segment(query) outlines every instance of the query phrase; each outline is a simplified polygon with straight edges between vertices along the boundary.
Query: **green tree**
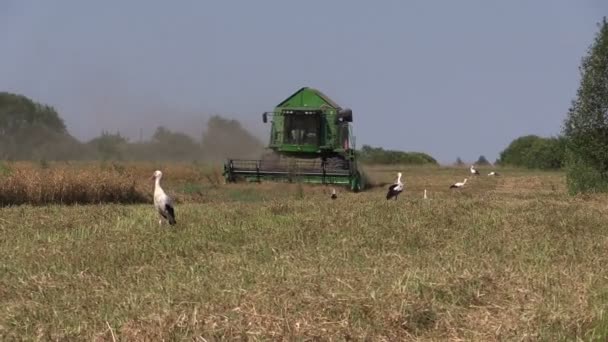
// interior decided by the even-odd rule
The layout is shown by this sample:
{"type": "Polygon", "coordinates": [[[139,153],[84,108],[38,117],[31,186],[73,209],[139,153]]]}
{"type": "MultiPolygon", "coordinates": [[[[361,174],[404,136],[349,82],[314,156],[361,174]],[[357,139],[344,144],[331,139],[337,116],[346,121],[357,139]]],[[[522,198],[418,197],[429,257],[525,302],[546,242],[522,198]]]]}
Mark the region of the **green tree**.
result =
{"type": "Polygon", "coordinates": [[[538,136],[534,135],[528,135],[517,138],[511,142],[507,148],[500,153],[499,160],[500,160],[499,164],[503,165],[524,166],[528,167],[527,153],[536,142],[542,138],[538,136]]]}
{"type": "Polygon", "coordinates": [[[0,91],[0,159],[67,159],[72,157],[72,153],[81,155],[82,145],[68,133],[64,122],[53,107],[35,102],[24,96],[0,91]]]}
{"type": "Polygon", "coordinates": [[[427,154],[419,152],[408,152],[393,150],[386,150],[380,147],[372,147],[368,145],[363,145],[360,151],[358,151],[358,156],[361,161],[368,164],[397,164],[408,165],[437,164],[437,162],[434,158],[427,154]]]}
{"type": "Polygon", "coordinates": [[[564,160],[565,148],[564,139],[555,137],[545,138],[534,135],[526,135],[513,140],[507,148],[501,152],[496,164],[503,165],[507,165],[546,170],[553,169],[557,169],[561,168],[564,160]]]}
{"type": "Polygon", "coordinates": [[[202,137],[202,146],[205,157],[211,160],[222,160],[228,157],[239,158],[257,158],[262,154],[263,148],[262,142],[250,133],[236,120],[225,119],[219,116],[213,116],[208,120],[206,130],[202,137]]]}
{"type": "Polygon", "coordinates": [[[570,193],[593,192],[608,192],[608,24],[605,17],[599,25],[599,30],[580,66],[581,79],[576,98],[572,103],[563,127],[563,133],[566,139],[566,160],[567,182],[570,193]]]}
{"type": "Polygon", "coordinates": [[[177,132],[173,132],[162,126],[158,127],[153,136],[150,146],[153,150],[155,159],[174,160],[198,160],[202,158],[202,152],[200,144],[196,142],[193,138],[183,133],[177,132]]]}
{"type": "Polygon", "coordinates": [[[120,133],[113,134],[103,131],[101,135],[89,141],[88,145],[95,149],[99,155],[103,160],[119,160],[124,158],[124,153],[127,147],[128,142],[127,138],[123,137],[120,133]]]}
{"type": "Polygon", "coordinates": [[[53,107],[37,103],[24,96],[5,92],[0,92],[0,136],[7,136],[13,134],[21,129],[36,125],[43,126],[54,132],[63,134],[67,133],[66,127],[63,121],[53,107]]]}
{"type": "Polygon", "coordinates": [[[475,164],[478,165],[490,165],[490,163],[486,158],[485,156],[481,155],[480,156],[476,162],[475,164]]]}
{"type": "Polygon", "coordinates": [[[560,169],[563,165],[565,154],[565,146],[563,138],[541,138],[536,141],[525,153],[524,157],[526,161],[526,165],[528,168],[543,169],[547,170],[552,169],[560,169]]]}

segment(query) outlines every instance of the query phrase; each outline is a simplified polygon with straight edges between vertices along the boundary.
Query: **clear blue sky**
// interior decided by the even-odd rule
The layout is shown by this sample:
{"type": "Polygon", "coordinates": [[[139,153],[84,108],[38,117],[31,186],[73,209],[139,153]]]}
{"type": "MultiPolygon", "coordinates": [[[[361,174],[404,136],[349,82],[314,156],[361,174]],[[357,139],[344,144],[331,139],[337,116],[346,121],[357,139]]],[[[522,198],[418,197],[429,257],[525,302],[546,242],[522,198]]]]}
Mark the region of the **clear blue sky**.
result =
{"type": "Polygon", "coordinates": [[[219,114],[238,119],[266,141],[266,127],[259,116],[303,85],[319,88],[343,106],[353,108],[357,145],[368,144],[396,149],[428,152],[446,164],[456,159],[473,160],[482,154],[492,161],[513,138],[526,134],[556,135],[579,83],[579,62],[597,31],[597,24],[608,11],[607,0],[513,0],[509,1],[463,0],[373,1],[321,0],[298,1],[274,0],[244,1],[156,1],[0,0],[0,91],[16,92],[56,107],[73,135],[86,140],[106,129],[137,137],[141,128],[147,137],[158,124],[197,134],[210,114],[219,114]]]}

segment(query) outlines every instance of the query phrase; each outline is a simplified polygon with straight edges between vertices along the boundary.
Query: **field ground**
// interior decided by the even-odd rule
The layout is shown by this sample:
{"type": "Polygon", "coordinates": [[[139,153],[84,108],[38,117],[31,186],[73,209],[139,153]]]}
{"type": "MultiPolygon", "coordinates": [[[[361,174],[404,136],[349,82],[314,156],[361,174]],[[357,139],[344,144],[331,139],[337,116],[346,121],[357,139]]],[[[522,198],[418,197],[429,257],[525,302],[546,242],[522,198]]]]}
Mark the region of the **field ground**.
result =
{"type": "MultiPolygon", "coordinates": [[[[608,196],[571,197],[566,194],[563,174],[504,169],[500,178],[482,176],[472,179],[463,190],[449,191],[449,185],[469,175],[467,168],[401,168],[407,188],[397,201],[385,201],[385,186],[357,194],[339,192],[336,202],[329,199],[329,188],[280,184],[218,184],[214,175],[182,183],[174,171],[165,171],[164,187],[180,200],[176,210],[178,225],[174,228],[160,227],[151,204],[32,205],[10,206],[0,209],[0,340],[189,340],[208,341],[223,339],[276,340],[477,340],[606,340],[608,336],[608,229],[608,196]],[[422,200],[423,189],[428,189],[429,200],[422,200]]],[[[393,181],[397,168],[375,168],[369,172],[377,182],[393,181]]],[[[143,189],[151,199],[151,183],[142,180],[143,189]]],[[[152,169],[140,172],[143,177],[151,175],[152,169]]]]}

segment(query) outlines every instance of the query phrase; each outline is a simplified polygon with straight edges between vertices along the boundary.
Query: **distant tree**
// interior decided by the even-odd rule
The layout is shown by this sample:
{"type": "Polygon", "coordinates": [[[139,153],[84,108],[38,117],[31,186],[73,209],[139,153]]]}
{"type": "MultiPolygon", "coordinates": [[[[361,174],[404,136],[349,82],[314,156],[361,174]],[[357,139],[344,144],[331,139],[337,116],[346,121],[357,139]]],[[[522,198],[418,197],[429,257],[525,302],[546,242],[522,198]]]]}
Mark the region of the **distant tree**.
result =
{"type": "Polygon", "coordinates": [[[233,120],[223,118],[219,116],[213,116],[208,120],[206,130],[202,137],[202,146],[205,157],[212,160],[222,160],[228,157],[241,158],[256,158],[261,156],[263,149],[263,143],[241,126],[240,122],[233,120]]]}
{"type": "Polygon", "coordinates": [[[76,160],[86,158],[88,154],[85,145],[67,133],[59,133],[45,126],[39,125],[34,125],[21,130],[16,140],[21,141],[18,145],[17,154],[21,159],[38,160],[76,160]]]}
{"type": "Polygon", "coordinates": [[[476,162],[475,164],[478,165],[490,165],[490,163],[486,158],[485,156],[481,155],[480,156],[476,162]]]}
{"type": "Polygon", "coordinates": [[[179,132],[173,132],[162,126],[158,128],[150,140],[133,143],[119,133],[111,133],[104,131],[98,136],[83,144],[70,135],[63,120],[53,107],[35,102],[24,96],[0,91],[0,160],[36,160],[40,161],[90,159],[119,160],[123,159],[142,160],[195,160],[200,159],[213,160],[222,159],[228,156],[238,158],[260,156],[263,149],[262,143],[245,129],[238,121],[225,119],[218,116],[211,117],[207,124],[207,129],[202,138],[202,143],[187,135],[179,132]]]}
{"type": "Polygon", "coordinates": [[[38,126],[45,127],[54,132],[63,134],[67,133],[66,127],[63,121],[53,107],[37,103],[24,96],[5,92],[0,92],[0,137],[9,136],[19,132],[21,129],[37,125],[38,126]]]}
{"type": "Polygon", "coordinates": [[[531,147],[526,153],[527,167],[529,168],[550,170],[551,169],[559,169],[563,167],[565,159],[565,140],[561,137],[554,137],[550,138],[543,138],[537,141],[531,147]]]}
{"type": "Polygon", "coordinates": [[[563,133],[566,139],[566,160],[567,182],[570,193],[593,192],[608,192],[608,24],[605,17],[599,25],[599,30],[580,67],[581,79],[576,98],[572,103],[563,127],[563,133]]]}
{"type": "Polygon", "coordinates": [[[82,145],[68,133],[64,122],[53,107],[37,103],[22,95],[0,92],[0,159],[32,159],[43,158],[48,160],[69,158],[71,153],[78,154],[82,145]]]}
{"type": "Polygon", "coordinates": [[[463,166],[464,164],[463,160],[459,157],[458,156],[454,164],[456,166],[463,166]]]}
{"type": "Polygon", "coordinates": [[[363,162],[369,164],[391,164],[414,165],[433,164],[437,164],[437,162],[434,158],[427,154],[419,152],[408,152],[393,150],[386,150],[380,147],[372,147],[368,145],[363,145],[361,149],[358,152],[358,158],[363,162]]]}
{"type": "Polygon", "coordinates": [[[162,126],[159,126],[155,132],[152,138],[151,144],[156,155],[155,159],[176,160],[197,160],[202,159],[203,156],[200,144],[196,142],[193,138],[183,133],[177,132],[173,132],[162,126]]]}
{"type": "Polygon", "coordinates": [[[526,135],[513,140],[507,148],[501,152],[496,164],[501,165],[507,165],[539,169],[560,169],[564,161],[565,145],[563,139],[553,137],[549,138],[545,138],[534,135],[526,135]]]}
{"type": "Polygon", "coordinates": [[[109,133],[106,131],[102,131],[101,135],[89,141],[88,144],[90,146],[96,151],[103,160],[118,160],[123,159],[125,150],[126,150],[128,142],[127,138],[122,136],[118,132],[114,134],[109,133]]]}
{"type": "Polygon", "coordinates": [[[517,138],[511,142],[507,148],[500,153],[499,158],[500,160],[499,164],[504,165],[523,166],[528,167],[527,153],[536,142],[542,138],[538,136],[534,135],[528,135],[517,138]]]}

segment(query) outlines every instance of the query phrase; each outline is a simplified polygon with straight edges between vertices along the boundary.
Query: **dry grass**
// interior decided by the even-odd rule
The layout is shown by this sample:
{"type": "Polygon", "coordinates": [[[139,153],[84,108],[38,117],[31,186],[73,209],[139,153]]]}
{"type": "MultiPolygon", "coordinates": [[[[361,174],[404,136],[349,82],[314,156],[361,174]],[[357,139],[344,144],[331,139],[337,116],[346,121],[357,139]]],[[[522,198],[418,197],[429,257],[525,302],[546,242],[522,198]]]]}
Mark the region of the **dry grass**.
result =
{"type": "MultiPolygon", "coordinates": [[[[551,341],[584,339],[602,341],[608,339],[608,320],[604,317],[608,301],[608,244],[606,196],[567,197],[562,174],[504,170],[502,178],[477,177],[463,191],[449,191],[449,185],[468,175],[466,170],[435,168],[402,168],[407,191],[396,201],[384,201],[384,187],[357,194],[340,192],[337,201],[330,201],[327,188],[281,184],[237,185],[213,184],[193,172],[189,182],[178,182],[173,172],[166,171],[169,191],[179,193],[183,201],[177,208],[178,224],[175,229],[159,228],[151,205],[22,206],[0,209],[0,339],[81,340],[126,340],[362,340],[385,341],[416,340],[492,341],[496,340],[551,341]],[[200,194],[190,196],[185,186],[201,178],[200,194]],[[423,189],[428,189],[429,200],[422,200],[423,189]]],[[[396,169],[378,168],[369,171],[381,182],[391,182],[396,169]]],[[[148,175],[147,165],[134,178],[148,175]]]]}
{"type": "MultiPolygon", "coordinates": [[[[117,203],[129,204],[138,203],[148,203],[151,199],[151,190],[152,184],[149,178],[153,171],[161,168],[167,176],[163,179],[163,183],[175,185],[181,188],[194,188],[198,185],[206,184],[213,187],[219,186],[223,181],[220,168],[193,164],[171,164],[167,165],[148,163],[120,163],[116,162],[98,163],[29,163],[25,162],[9,163],[4,162],[0,167],[0,206],[27,204],[35,205],[50,204],[84,204],[117,203]]],[[[196,192],[185,189],[181,197],[196,197],[196,192]]]]}

